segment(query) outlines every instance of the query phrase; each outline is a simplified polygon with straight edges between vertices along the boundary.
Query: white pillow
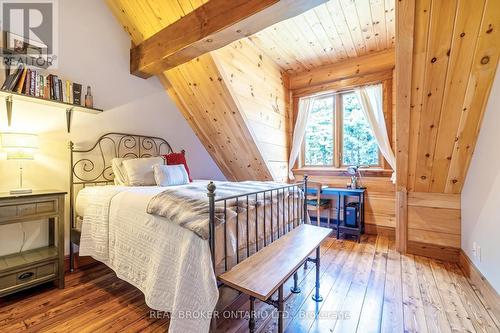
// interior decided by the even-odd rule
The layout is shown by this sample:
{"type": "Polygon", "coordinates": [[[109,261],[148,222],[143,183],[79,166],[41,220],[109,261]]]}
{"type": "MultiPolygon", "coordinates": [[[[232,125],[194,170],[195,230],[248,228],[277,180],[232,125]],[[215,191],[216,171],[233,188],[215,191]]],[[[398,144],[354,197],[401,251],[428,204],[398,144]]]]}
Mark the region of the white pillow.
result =
{"type": "Polygon", "coordinates": [[[157,185],[163,187],[167,186],[182,185],[189,183],[189,177],[185,168],[183,164],[175,165],[162,165],[158,164],[153,166],[154,173],[154,177],[157,185]]]}
{"type": "Polygon", "coordinates": [[[128,186],[129,181],[128,178],[127,173],[123,164],[123,161],[127,159],[132,159],[130,158],[113,158],[111,162],[112,171],[113,171],[115,177],[114,178],[115,185],[128,186]]]}
{"type": "Polygon", "coordinates": [[[164,159],[161,157],[153,157],[149,158],[137,158],[125,160],[122,162],[125,168],[127,174],[129,186],[141,186],[156,185],[154,175],[153,169],[153,165],[160,164],[164,164],[164,159]]]}

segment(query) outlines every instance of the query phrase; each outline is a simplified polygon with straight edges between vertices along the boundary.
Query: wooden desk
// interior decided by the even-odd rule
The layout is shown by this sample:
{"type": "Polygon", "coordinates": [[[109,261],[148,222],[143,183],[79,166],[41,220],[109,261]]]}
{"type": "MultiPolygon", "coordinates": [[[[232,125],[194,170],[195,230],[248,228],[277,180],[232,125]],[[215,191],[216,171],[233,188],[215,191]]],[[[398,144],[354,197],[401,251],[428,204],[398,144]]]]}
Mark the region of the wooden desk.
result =
{"type": "MultiPolygon", "coordinates": [[[[360,235],[364,233],[365,216],[364,215],[365,210],[364,206],[366,189],[337,188],[325,186],[321,191],[321,197],[325,199],[336,200],[337,202],[336,208],[337,210],[336,224],[337,239],[340,238],[340,234],[347,234],[356,236],[358,243],[360,240],[360,235]],[[358,227],[355,228],[345,225],[345,214],[346,198],[350,197],[355,197],[359,203],[359,216],[357,216],[357,221],[358,227]],[[341,217],[341,210],[342,212],[342,220],[341,217]]],[[[313,189],[308,189],[308,193],[315,194],[317,190],[313,189]]]]}

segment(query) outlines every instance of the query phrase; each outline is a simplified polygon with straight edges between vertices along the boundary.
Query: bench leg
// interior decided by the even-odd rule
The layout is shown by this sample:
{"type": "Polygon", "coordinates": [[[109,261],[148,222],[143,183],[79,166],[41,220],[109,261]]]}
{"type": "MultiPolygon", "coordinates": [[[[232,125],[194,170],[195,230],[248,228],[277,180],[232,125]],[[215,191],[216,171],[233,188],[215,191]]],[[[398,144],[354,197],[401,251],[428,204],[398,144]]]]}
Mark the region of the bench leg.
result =
{"type": "Polygon", "coordinates": [[[316,275],[315,289],[315,293],[312,297],[314,301],[319,302],[323,301],[323,299],[320,295],[319,293],[320,285],[320,249],[319,245],[316,249],[316,275]]]}
{"type": "Polygon", "coordinates": [[[284,331],[284,322],[283,324],[284,318],[284,306],[283,289],[283,285],[281,285],[278,290],[278,331],[279,333],[283,333],[284,331]]]}
{"type": "Polygon", "coordinates": [[[250,333],[254,333],[255,331],[255,310],[254,305],[255,301],[255,297],[250,296],[250,307],[249,326],[249,331],[250,333]]]}
{"type": "Polygon", "coordinates": [[[297,294],[301,292],[301,290],[298,286],[298,274],[296,271],[293,276],[294,282],[294,284],[292,288],[290,288],[290,291],[293,293],[297,294]]]}

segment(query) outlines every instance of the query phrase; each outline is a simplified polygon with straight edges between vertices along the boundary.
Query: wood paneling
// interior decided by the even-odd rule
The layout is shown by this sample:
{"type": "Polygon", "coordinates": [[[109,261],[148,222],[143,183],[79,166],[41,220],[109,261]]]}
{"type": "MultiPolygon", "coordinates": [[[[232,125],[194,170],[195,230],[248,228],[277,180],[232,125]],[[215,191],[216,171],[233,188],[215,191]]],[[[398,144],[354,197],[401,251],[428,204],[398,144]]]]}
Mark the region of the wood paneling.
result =
{"type": "Polygon", "coordinates": [[[300,97],[313,95],[318,93],[339,91],[353,89],[353,88],[365,85],[374,84],[389,80],[392,80],[392,70],[388,70],[383,72],[369,73],[355,76],[338,80],[335,80],[318,85],[296,89],[292,91],[294,97],[300,97]]]}
{"type": "Polygon", "coordinates": [[[395,65],[395,53],[393,49],[374,53],[324,66],[314,68],[308,71],[303,72],[290,75],[290,88],[294,90],[302,88],[311,87],[339,80],[367,74],[388,71],[393,69],[395,65]]]}
{"type": "Polygon", "coordinates": [[[460,196],[453,194],[440,194],[416,192],[408,192],[408,239],[411,241],[431,245],[435,245],[459,249],[460,248],[461,226],[460,196]]]}
{"type": "Polygon", "coordinates": [[[411,206],[423,207],[444,208],[448,209],[461,210],[461,199],[460,195],[456,194],[424,193],[426,192],[411,192],[408,194],[409,200],[408,205],[411,206]]]}
{"type": "Polygon", "coordinates": [[[453,34],[452,39],[452,47],[455,52],[451,52],[448,68],[449,73],[446,80],[442,110],[439,122],[439,130],[434,153],[431,178],[433,181],[430,186],[432,192],[441,192],[445,190],[447,178],[444,172],[449,164],[455,141],[458,126],[460,119],[460,115],[463,111],[463,97],[467,91],[468,80],[464,79],[472,64],[477,37],[480,26],[484,8],[484,2],[459,1],[455,26],[458,33],[453,34]]]}
{"type": "Polygon", "coordinates": [[[393,48],[395,44],[395,4],[395,0],[364,0],[360,1],[342,0],[332,0],[294,18],[281,22],[261,31],[250,38],[254,43],[271,57],[281,68],[290,73],[295,73],[313,69],[317,67],[393,48]]]}
{"type": "Polygon", "coordinates": [[[471,1],[462,0],[442,1],[420,0],[398,1],[397,17],[414,9],[414,21],[410,16],[398,22],[398,42],[396,46],[397,97],[396,126],[398,188],[408,189],[408,206],[400,207],[408,213],[401,214],[402,220],[398,219],[398,227],[403,234],[407,230],[412,249],[432,253],[432,246],[460,249],[460,199],[458,195],[461,191],[477,138],[485,106],[498,63],[499,54],[500,2],[487,0],[471,1]],[[404,68],[407,63],[412,63],[411,73],[404,68]],[[407,90],[408,80],[412,83],[407,90]]]}
{"type": "Polygon", "coordinates": [[[416,5],[412,75],[408,189],[414,192],[460,193],[464,182],[479,130],[485,106],[498,62],[500,47],[498,43],[500,23],[500,4],[496,1],[487,0],[471,1],[462,0],[444,1],[417,0],[416,5]]]}
{"type": "Polygon", "coordinates": [[[451,46],[451,36],[453,29],[453,24],[456,7],[456,1],[433,1],[430,8],[431,15],[429,25],[427,48],[425,58],[425,68],[423,85],[419,87],[423,96],[420,108],[425,111],[421,111],[418,135],[418,138],[412,136],[411,141],[416,140],[418,149],[415,162],[418,173],[413,185],[413,191],[428,192],[430,184],[430,176],[438,127],[442,101],[449,60],[448,52],[451,46]],[[427,112],[432,109],[435,112],[427,112]]]}
{"type": "MultiPolygon", "coordinates": [[[[132,74],[145,78],[156,75],[204,54],[225,46],[236,40],[246,37],[274,24],[302,13],[328,0],[214,0],[205,3],[157,32],[153,35],[132,48],[130,54],[130,68],[132,74]]],[[[162,20],[160,15],[157,20],[162,20]]]]}
{"type": "MultiPolygon", "coordinates": [[[[164,73],[164,85],[170,84],[175,92],[175,100],[179,108],[212,157],[226,177],[231,180],[248,180],[252,179],[271,180],[272,176],[248,127],[244,115],[233,98],[227,84],[216,65],[211,55],[207,54],[164,73]]],[[[167,92],[173,91],[167,85],[167,92]]]]}
{"type": "Polygon", "coordinates": [[[288,178],[288,155],[289,139],[291,132],[289,120],[288,76],[265,54],[249,41],[244,39],[233,43],[225,48],[215,51],[212,55],[224,80],[229,86],[229,90],[241,113],[245,116],[248,127],[274,179],[287,182],[288,178]]]}
{"type": "Polygon", "coordinates": [[[428,240],[424,242],[409,240],[407,246],[407,252],[412,254],[431,258],[453,262],[457,262],[458,255],[459,253],[459,249],[455,247],[450,247],[445,245],[441,245],[431,244],[428,240]]]}

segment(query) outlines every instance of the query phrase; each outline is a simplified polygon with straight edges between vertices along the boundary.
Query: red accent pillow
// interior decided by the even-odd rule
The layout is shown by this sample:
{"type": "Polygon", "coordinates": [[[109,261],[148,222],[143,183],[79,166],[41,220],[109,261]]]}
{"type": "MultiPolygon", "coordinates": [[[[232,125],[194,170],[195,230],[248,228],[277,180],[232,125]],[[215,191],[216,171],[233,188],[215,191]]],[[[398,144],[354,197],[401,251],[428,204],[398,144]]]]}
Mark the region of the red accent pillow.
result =
{"type": "Polygon", "coordinates": [[[191,181],[192,183],[192,177],[191,179],[190,173],[185,157],[185,151],[183,150],[179,153],[172,153],[164,155],[163,156],[165,160],[167,165],[177,165],[182,164],[184,165],[188,175],[190,183],[191,181]]]}

